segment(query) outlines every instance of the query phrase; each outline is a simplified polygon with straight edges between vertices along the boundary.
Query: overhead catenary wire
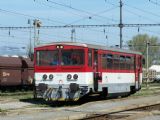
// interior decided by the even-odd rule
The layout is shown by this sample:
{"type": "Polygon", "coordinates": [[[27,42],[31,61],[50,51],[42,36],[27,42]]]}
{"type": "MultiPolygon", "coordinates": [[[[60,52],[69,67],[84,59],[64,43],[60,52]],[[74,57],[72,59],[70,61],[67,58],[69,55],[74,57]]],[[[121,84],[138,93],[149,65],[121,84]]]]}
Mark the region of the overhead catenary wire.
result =
{"type": "MultiPolygon", "coordinates": [[[[53,29],[58,28],[89,28],[104,27],[119,27],[119,24],[112,24],[104,25],[106,24],[102,25],[69,25],[55,26],[41,26],[41,29],[52,29],[55,28],[53,29]]],[[[147,27],[160,26],[160,24],[156,23],[158,24],[123,24],[124,27],[147,27]]],[[[10,30],[13,29],[11,30],[18,29],[34,29],[34,27],[26,27],[20,26],[22,27],[0,27],[1,30],[5,29],[3,30],[10,29],[10,30]]]]}
{"type": "MultiPolygon", "coordinates": [[[[52,5],[43,3],[38,1],[35,1],[37,4],[42,5],[47,7],[57,9],[65,12],[67,12],[59,8],[52,5]]],[[[81,17],[84,17],[84,15],[78,14],[71,11],[68,13],[74,15],[81,17]]]]}
{"type": "MultiPolygon", "coordinates": [[[[84,20],[89,19],[96,21],[99,21],[99,19],[95,19],[97,15],[100,15],[105,13],[110,12],[110,11],[115,9],[119,7],[117,6],[113,6],[115,7],[108,8],[102,11],[95,13],[91,14],[93,15],[88,15],[84,17],[83,15],[79,14],[76,13],[76,14],[72,12],[71,13],[75,15],[77,15],[81,17],[83,16],[83,18],[81,18],[72,22],[71,22],[65,25],[71,25],[84,20]]],[[[41,3],[43,2],[35,1],[36,2],[41,5],[46,6],[50,8],[55,8],[55,6],[51,6],[49,3],[49,5],[47,4],[41,3]]],[[[110,21],[112,21],[114,20],[109,18],[110,21]]],[[[92,29],[91,31],[96,31],[92,29]]],[[[58,8],[56,7],[56,9],[60,9],[58,8]]],[[[96,30],[97,32],[99,31],[97,30],[96,30]]]]}
{"type": "MultiPolygon", "coordinates": [[[[105,27],[119,27],[119,25],[117,24],[114,24],[110,25],[75,25],[61,26],[42,26],[41,29],[52,29],[55,28],[53,29],[58,28],[89,28],[100,27],[104,28],[105,27]]],[[[147,27],[150,26],[148,27],[156,26],[160,26],[160,24],[124,24],[125,27],[138,27],[136,26],[141,27],[147,27]]],[[[33,29],[33,27],[0,27],[0,29],[3,29],[1,30],[6,29],[4,30],[8,29],[12,30],[23,29],[33,29]]]]}
{"type": "MultiPolygon", "coordinates": [[[[43,19],[44,20],[55,22],[63,24],[67,24],[65,23],[64,23],[57,21],[53,20],[55,21],[49,19],[38,17],[37,17],[30,15],[17,12],[8,10],[0,9],[1,12],[4,12],[10,14],[19,15],[27,18],[28,20],[28,17],[31,18],[43,19]]],[[[9,30],[10,28],[10,30],[17,29],[29,29],[31,28],[23,27],[8,27],[9,30]]],[[[6,29],[8,28],[7,27],[3,28],[5,27],[1,27],[2,29],[6,29]]],[[[92,14],[95,16],[96,16],[96,14],[92,14]]],[[[33,29],[32,27],[31,29],[33,29]]]]}
{"type": "Polygon", "coordinates": [[[160,0],[159,2],[156,0],[157,1],[149,0],[149,2],[155,5],[160,6],[160,2],[159,4],[160,0]]]}
{"type": "Polygon", "coordinates": [[[156,20],[149,17],[143,16],[135,12],[128,10],[130,9],[124,8],[126,12],[130,13],[134,15],[144,19],[148,21],[151,21],[157,23],[160,21],[156,21],[156,20]]]}
{"type": "MultiPolygon", "coordinates": [[[[58,2],[53,1],[51,0],[47,0],[47,2],[49,2],[53,4],[65,7],[69,9],[71,9],[79,12],[84,13],[87,15],[94,15],[94,13],[86,11],[86,10],[79,9],[65,4],[58,2]]],[[[117,22],[119,20],[112,19],[99,15],[96,16],[104,19],[106,19],[117,22]]]]}
{"type": "MultiPolygon", "coordinates": [[[[144,18],[144,20],[151,21],[157,23],[160,21],[155,21],[155,19],[152,19],[149,17],[144,16],[130,10],[125,7],[124,10],[127,12],[142,18],[144,18]]],[[[127,5],[128,8],[136,9],[142,12],[149,14],[152,14],[152,12],[141,9],[133,6],[131,6],[125,3],[122,4],[127,5]],[[148,12],[149,12],[150,13],[148,13],[148,12]]],[[[117,5],[111,2],[107,1],[106,0],[107,3],[113,6],[117,6],[117,5]]],[[[159,17],[159,15],[154,13],[156,17],[158,15],[159,17]]]]}
{"type": "MultiPolygon", "coordinates": [[[[117,8],[119,7],[113,7],[99,12],[97,13],[95,13],[92,15],[85,17],[82,18],[74,21],[67,25],[70,25],[81,21],[87,19],[93,19],[93,17],[97,17],[95,16],[108,12],[117,8]]],[[[114,20],[110,19],[108,20],[112,20],[112,21],[114,20]]],[[[118,21],[117,19],[116,21],[118,21]]]]}
{"type": "MultiPolygon", "coordinates": [[[[103,28],[110,27],[112,26],[101,25],[97,26],[99,25],[92,25],[94,26],[90,25],[85,25],[87,26],[82,25],[76,26],[71,25],[69,26],[68,24],[66,25],[67,24],[60,26],[42,26],[41,29],[47,29],[62,28],[76,28],[74,27],[79,28],[93,28],[100,27],[103,28]]],[[[147,27],[152,26],[159,26],[159,24],[154,25],[156,24],[152,25],[154,24],[150,25],[152,24],[146,24],[146,26],[143,24],[143,26],[142,25],[141,23],[141,25],[139,24],[134,25],[136,24],[132,25],[134,24],[131,25],[131,23],[130,26],[128,26],[130,24],[127,25],[128,24],[124,24],[124,27],[133,27],[137,27],[137,25],[141,27],[147,27]]],[[[31,28],[32,30],[31,26],[30,28],[15,28],[17,27],[13,28],[15,27],[9,27],[10,30],[15,29],[30,29],[31,28]]],[[[113,24],[115,25],[111,27],[118,27],[118,24],[113,24]]],[[[7,27],[5,28],[1,27],[3,28],[0,28],[0,29],[4,30],[5,29],[9,29],[7,27]]],[[[90,15],[88,14],[88,16],[92,16],[90,15]]],[[[94,14],[95,13],[91,14],[94,15],[94,14]]]]}
{"type": "MultiPolygon", "coordinates": [[[[41,29],[47,29],[60,28],[64,28],[62,27],[69,28],[77,28],[75,27],[82,28],[89,28],[100,27],[104,28],[105,27],[118,27],[118,24],[113,24],[115,25],[78,25],[64,26],[42,26],[41,29]]],[[[160,26],[160,24],[124,24],[125,27],[138,27],[136,26],[143,27],[147,27],[150,26],[148,27],[152,26],[150,27],[155,26],[160,26]]],[[[13,30],[26,29],[30,29],[30,27],[0,27],[0,29],[8,29],[13,30]]],[[[99,32],[103,32],[105,31],[101,31],[99,32]]],[[[45,35],[43,33],[40,34],[45,35]]],[[[31,28],[33,28],[32,26],[31,28]]],[[[48,37],[48,34],[47,35],[48,37]]]]}
{"type": "MultiPolygon", "coordinates": [[[[87,14],[87,17],[86,14],[84,18],[84,15],[72,12],[73,11],[71,11],[67,13],[72,14],[78,16],[83,18],[81,19],[87,19],[88,17],[88,20],[90,16],[91,17],[99,15],[103,13],[109,12],[109,11],[117,8],[119,6],[113,7],[109,9],[98,12],[97,13],[87,14]]],[[[37,4],[49,7],[49,8],[53,8],[66,12],[66,11],[61,9],[57,7],[46,4],[43,3],[38,1],[35,1],[37,4]]],[[[117,20],[116,20],[108,18],[108,20],[113,21],[119,21],[117,20]]],[[[78,21],[78,20],[77,19],[77,21],[78,21]]],[[[70,24],[71,24],[71,23],[70,22],[70,24]]]]}
{"type": "Polygon", "coordinates": [[[149,14],[156,17],[160,17],[160,15],[154,13],[140,8],[134,6],[124,3],[127,7],[135,9],[141,11],[141,12],[149,14]]]}
{"type": "Polygon", "coordinates": [[[22,16],[28,19],[28,17],[34,19],[39,19],[51,22],[55,23],[59,23],[63,25],[67,24],[59,21],[58,21],[46,18],[33,16],[32,15],[24,14],[22,13],[9,10],[1,9],[0,7],[0,12],[2,12],[16,15],[22,16]]]}
{"type": "Polygon", "coordinates": [[[148,32],[158,35],[160,35],[160,32],[151,30],[150,29],[142,28],[141,27],[142,30],[148,32]]]}
{"type": "MultiPolygon", "coordinates": [[[[24,37],[11,36],[10,37],[11,38],[12,38],[16,39],[14,38],[22,40],[23,39],[24,40],[28,40],[28,38],[24,37]]],[[[25,45],[27,44],[23,42],[19,42],[11,41],[9,43],[17,44],[21,44],[25,45]]],[[[0,35],[0,37],[7,38],[8,38],[8,36],[6,35],[0,35]]],[[[8,41],[2,40],[0,40],[1,42],[6,43],[7,42],[8,44],[8,41]]]]}
{"type": "MultiPolygon", "coordinates": [[[[65,36],[61,35],[57,35],[56,33],[52,33],[52,37],[51,35],[51,34],[42,33],[41,31],[41,36],[42,34],[44,38],[43,39],[43,40],[41,39],[43,38],[39,39],[41,40],[39,41],[44,41],[45,39],[45,43],[47,39],[47,42],[55,40],[54,38],[58,38],[56,37],[61,38],[63,38],[64,40],[64,38],[68,40],[70,40],[70,37],[65,36]],[[49,37],[50,35],[51,37],[49,37]]],[[[0,37],[4,37],[7,38],[7,37],[11,39],[18,39],[23,40],[21,39],[25,40],[23,39],[28,40],[30,39],[26,37],[21,37],[14,35],[6,36],[8,35],[1,35],[0,37]]],[[[86,41],[90,39],[85,39],[78,37],[79,38],[75,38],[80,41],[86,41]]],[[[20,32],[29,33],[29,31],[26,31],[22,30],[24,31],[17,29],[19,33],[20,32]]],[[[97,43],[95,39],[95,42],[92,38],[92,42],[97,43]]],[[[8,41],[4,41],[2,42],[6,42],[8,41]]]]}

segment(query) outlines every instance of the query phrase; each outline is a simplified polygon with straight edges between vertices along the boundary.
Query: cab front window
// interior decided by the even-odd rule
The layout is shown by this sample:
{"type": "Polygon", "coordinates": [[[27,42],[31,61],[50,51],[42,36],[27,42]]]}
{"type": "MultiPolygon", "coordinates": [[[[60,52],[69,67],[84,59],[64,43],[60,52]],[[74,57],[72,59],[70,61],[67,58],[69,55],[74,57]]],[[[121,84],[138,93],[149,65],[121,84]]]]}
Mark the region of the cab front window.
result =
{"type": "Polygon", "coordinates": [[[36,64],[38,66],[54,66],[58,65],[59,61],[58,55],[58,51],[56,50],[40,50],[42,51],[37,51],[36,56],[37,56],[36,59],[37,57],[36,64]]]}
{"type": "Polygon", "coordinates": [[[62,54],[61,58],[62,60],[61,61],[61,65],[67,66],[70,65],[84,65],[84,50],[62,50],[62,54]]]}

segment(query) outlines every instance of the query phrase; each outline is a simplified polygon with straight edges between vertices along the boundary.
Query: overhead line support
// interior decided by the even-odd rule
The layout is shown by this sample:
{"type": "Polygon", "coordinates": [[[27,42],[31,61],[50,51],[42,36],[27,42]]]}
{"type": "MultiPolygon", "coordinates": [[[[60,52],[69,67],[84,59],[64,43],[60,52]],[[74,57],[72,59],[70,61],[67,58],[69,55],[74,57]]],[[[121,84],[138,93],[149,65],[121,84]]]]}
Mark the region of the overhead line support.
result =
{"type": "MultiPolygon", "coordinates": [[[[92,28],[99,27],[118,27],[121,25],[117,24],[111,24],[107,25],[71,25],[57,26],[41,26],[41,29],[46,29],[61,28],[90,28],[94,27],[92,28]]],[[[160,26],[160,24],[123,24],[123,27],[149,27],[160,26]]],[[[9,30],[24,29],[34,29],[34,27],[0,27],[1,31],[2,30],[4,29],[5,30],[11,29],[9,30]]]]}
{"type": "Polygon", "coordinates": [[[122,35],[122,30],[124,26],[122,22],[122,9],[123,5],[122,0],[120,0],[120,22],[119,26],[120,30],[120,48],[122,48],[122,42],[123,44],[122,35]]]}

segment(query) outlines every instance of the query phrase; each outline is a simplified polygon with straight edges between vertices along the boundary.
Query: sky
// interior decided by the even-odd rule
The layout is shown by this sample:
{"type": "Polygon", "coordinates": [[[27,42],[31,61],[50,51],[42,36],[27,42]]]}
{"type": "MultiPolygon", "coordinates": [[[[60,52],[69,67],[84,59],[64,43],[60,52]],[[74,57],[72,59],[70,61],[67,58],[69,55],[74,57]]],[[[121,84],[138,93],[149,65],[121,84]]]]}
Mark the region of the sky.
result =
{"type": "MultiPolygon", "coordinates": [[[[104,25],[119,24],[120,15],[119,2],[121,0],[0,0],[0,27],[26,27],[33,26],[33,20],[37,19],[42,22],[42,26],[53,26],[76,25],[104,25]],[[28,24],[28,20],[30,20],[32,24],[28,24]]],[[[160,0],[122,0],[123,4],[122,13],[123,18],[122,20],[123,24],[156,24],[160,23],[160,0]]],[[[30,41],[30,37],[34,45],[34,32],[31,28],[31,37],[30,34],[30,29],[4,29],[0,28],[0,54],[3,55],[7,54],[26,55],[30,41]]],[[[97,44],[101,45],[112,46],[119,45],[119,27],[96,27],[92,28],[75,28],[74,41],[85,43],[97,44]]],[[[39,28],[39,40],[41,44],[59,41],[71,41],[71,34],[72,28],[59,28],[45,29],[39,28]]],[[[127,41],[132,39],[132,37],[138,34],[148,34],[151,36],[156,36],[160,38],[160,26],[156,26],[152,27],[123,27],[123,45],[125,46],[127,41]]]]}

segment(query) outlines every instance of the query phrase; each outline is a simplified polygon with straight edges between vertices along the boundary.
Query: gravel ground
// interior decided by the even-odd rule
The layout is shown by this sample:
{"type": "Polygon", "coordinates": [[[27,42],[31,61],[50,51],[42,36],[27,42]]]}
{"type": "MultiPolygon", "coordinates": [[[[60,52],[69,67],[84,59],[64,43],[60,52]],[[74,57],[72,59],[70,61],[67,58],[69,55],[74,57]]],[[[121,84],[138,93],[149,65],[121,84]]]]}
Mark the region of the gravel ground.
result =
{"type": "Polygon", "coordinates": [[[137,119],[138,120],[160,120],[160,115],[155,115],[153,116],[147,116],[143,118],[137,119]]]}
{"type": "Polygon", "coordinates": [[[12,102],[8,102],[2,103],[4,102],[0,103],[0,107],[2,110],[6,110],[17,109],[22,108],[33,105],[34,104],[28,103],[17,101],[12,101],[14,102],[10,101],[12,102]]]}
{"type": "MultiPolygon", "coordinates": [[[[31,103],[14,101],[14,102],[5,103],[1,103],[0,106],[1,109],[7,111],[2,111],[0,116],[0,120],[42,120],[46,119],[44,120],[68,119],[72,119],[81,118],[92,113],[109,112],[118,110],[123,109],[130,106],[138,106],[143,104],[147,104],[159,102],[160,104],[160,95],[156,95],[158,96],[137,97],[133,98],[128,98],[114,99],[88,103],[75,107],[34,107],[35,105],[31,103]]],[[[148,119],[151,117],[155,117],[156,120],[159,116],[160,115],[156,115],[154,116],[148,116],[147,119],[148,119]]]]}
{"type": "MultiPolygon", "coordinates": [[[[151,87],[147,92],[144,88],[143,92],[141,92],[137,94],[138,96],[129,97],[118,99],[112,99],[100,101],[93,102],[93,101],[95,100],[91,100],[92,102],[91,102],[85,103],[81,105],[68,106],[64,105],[60,106],[55,104],[51,105],[44,103],[41,104],[42,101],[33,101],[33,99],[26,99],[26,100],[23,98],[32,98],[32,93],[30,96],[30,93],[23,96],[19,95],[15,96],[15,94],[13,99],[10,95],[9,97],[3,96],[5,97],[0,97],[0,120],[45,120],[54,120],[58,119],[69,120],[73,119],[82,118],[94,113],[103,113],[120,110],[125,108],[128,107],[132,107],[146,104],[155,103],[160,103],[160,101],[159,86],[157,88],[157,86],[153,88],[151,87]],[[144,97],[140,97],[142,93],[142,95],[148,95],[148,93],[150,94],[154,93],[153,95],[144,97]]],[[[134,115],[132,116],[136,116],[131,119],[134,120],[153,120],[160,120],[160,116],[159,111],[156,114],[151,111],[144,116],[143,113],[141,117],[138,117],[138,115],[134,115]]]]}

